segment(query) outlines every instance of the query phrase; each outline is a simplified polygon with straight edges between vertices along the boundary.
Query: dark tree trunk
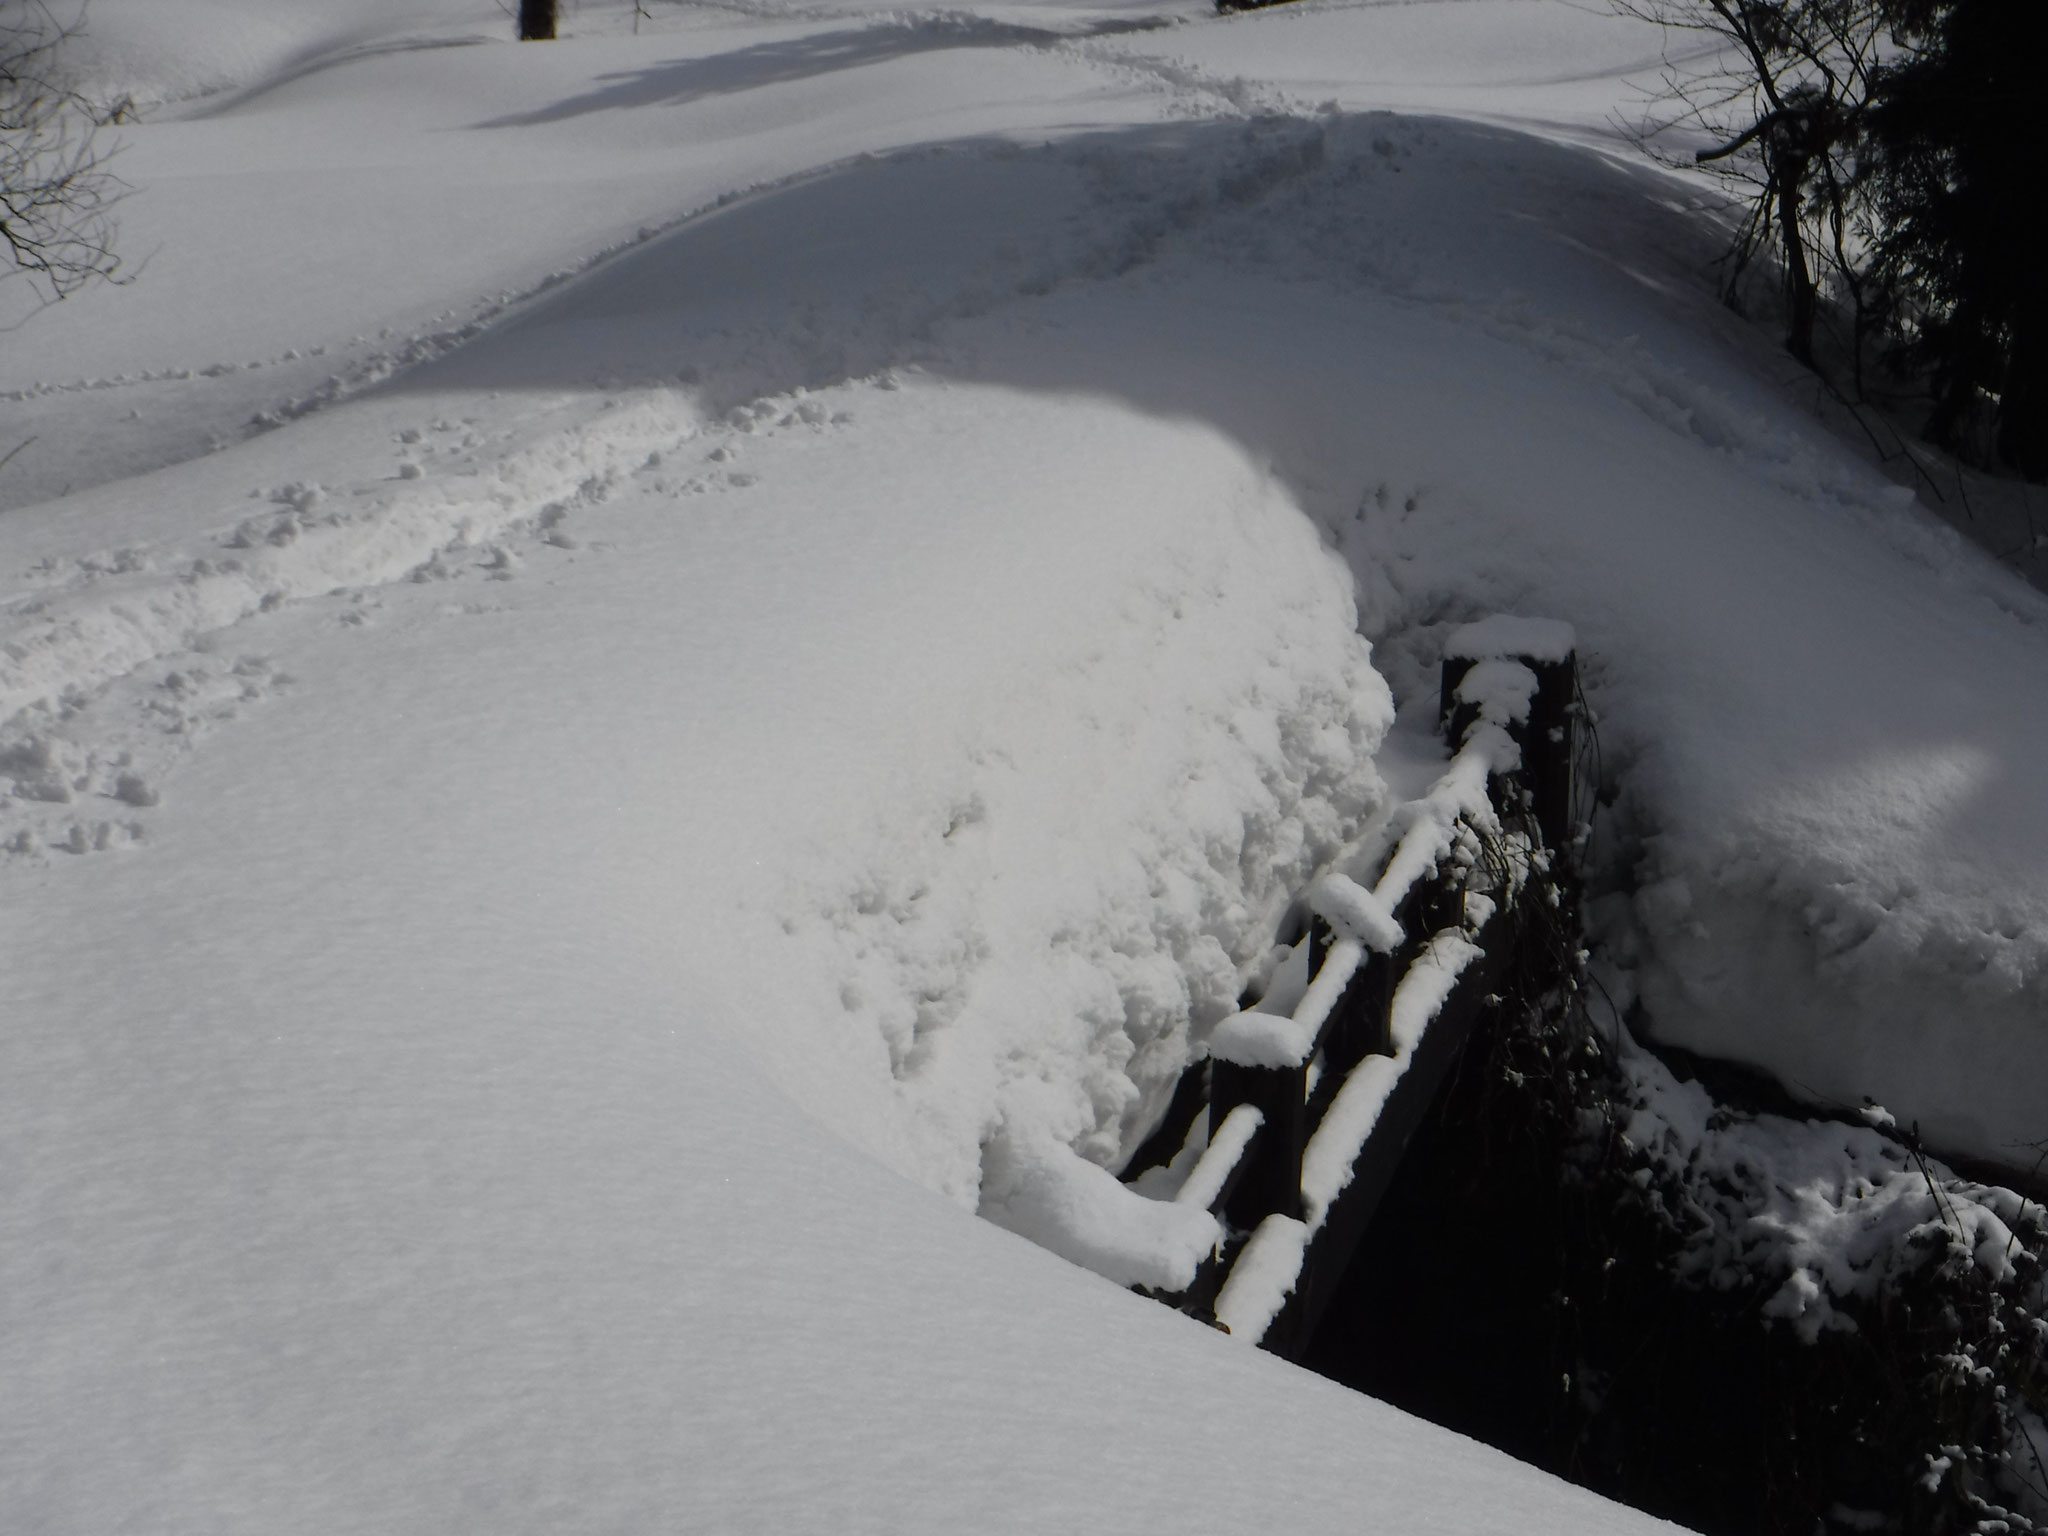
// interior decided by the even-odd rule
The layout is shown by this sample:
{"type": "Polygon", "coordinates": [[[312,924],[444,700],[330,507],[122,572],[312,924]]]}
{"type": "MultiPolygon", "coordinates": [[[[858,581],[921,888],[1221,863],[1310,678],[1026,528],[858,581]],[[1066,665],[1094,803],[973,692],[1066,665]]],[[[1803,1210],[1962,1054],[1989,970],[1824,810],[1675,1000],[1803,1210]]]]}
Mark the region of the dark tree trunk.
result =
{"type": "Polygon", "coordinates": [[[2031,481],[2048,481],[2048,306],[2036,295],[2012,326],[2010,352],[2001,392],[1997,449],[2001,458],[2031,481]]]}
{"type": "Polygon", "coordinates": [[[1789,307],[1787,349],[1803,366],[1815,367],[1813,341],[1817,307],[1816,288],[1807,258],[1799,214],[1801,198],[1799,187],[1807,168],[1804,160],[1792,160],[1777,167],[1780,233],[1784,250],[1786,287],[1789,307]]]}
{"type": "Polygon", "coordinates": [[[556,36],[556,0],[521,0],[519,18],[520,40],[553,40],[556,36]]]}

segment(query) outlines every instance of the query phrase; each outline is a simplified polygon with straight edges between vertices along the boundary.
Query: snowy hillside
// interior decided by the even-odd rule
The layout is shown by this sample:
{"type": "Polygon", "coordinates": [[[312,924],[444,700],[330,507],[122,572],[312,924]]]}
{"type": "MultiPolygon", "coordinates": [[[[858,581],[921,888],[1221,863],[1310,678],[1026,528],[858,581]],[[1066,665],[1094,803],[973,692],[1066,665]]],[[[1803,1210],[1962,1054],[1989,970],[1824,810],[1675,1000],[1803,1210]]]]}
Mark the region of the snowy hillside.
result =
{"type": "Polygon", "coordinates": [[[121,246],[136,276],[33,314],[17,281],[1,370],[0,528],[0,1525],[19,1531],[1148,1530],[1255,1521],[1299,1530],[1638,1531],[1656,1524],[1258,1354],[974,1219],[992,1143],[1117,1167],[1268,946],[1289,899],[1433,770],[1434,664],[1450,626],[1498,610],[1574,624],[1614,800],[1596,832],[1602,979],[1652,1035],[1765,1067],[1811,1098],[1882,1102],[1942,1147],[2023,1166],[2048,1128],[2048,817],[2030,771],[2048,755],[2048,602],[1970,550],[1811,419],[1774,349],[1711,301],[1712,218],[1615,136],[1660,38],[1563,0],[1321,5],[1219,21],[1198,4],[993,4],[926,12],[814,3],[571,5],[562,42],[519,46],[495,3],[183,0],[96,0],[70,67],[96,98],[132,97],[121,246]]]}

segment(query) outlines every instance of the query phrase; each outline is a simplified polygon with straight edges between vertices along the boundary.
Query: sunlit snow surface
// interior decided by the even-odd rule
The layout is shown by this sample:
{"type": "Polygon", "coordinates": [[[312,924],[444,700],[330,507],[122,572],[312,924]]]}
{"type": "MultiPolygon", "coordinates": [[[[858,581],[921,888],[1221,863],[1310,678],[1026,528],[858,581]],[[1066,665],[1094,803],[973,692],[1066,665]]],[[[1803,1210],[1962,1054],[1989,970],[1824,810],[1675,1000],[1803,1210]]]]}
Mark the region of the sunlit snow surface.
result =
{"type": "Polygon", "coordinates": [[[1308,8],[1218,22],[1198,6],[748,7],[568,6],[562,43],[515,47],[497,5],[256,3],[95,0],[80,85],[144,105],[119,163],[132,282],[29,316],[0,349],[0,489],[0,1357],[0,1527],[55,1532],[1184,1529],[1641,1530],[1650,1523],[1283,1367],[974,1219],[992,1143],[1115,1165],[1269,941],[1285,903],[1414,777],[1450,627],[1499,609],[1572,622],[1620,796],[1594,850],[1645,888],[1600,910],[1614,988],[1676,1039],[1758,1060],[1814,1094],[1878,1098],[1939,1142],[1999,1156],[2040,1135],[2048,829],[2030,771],[2048,752],[2041,600],[1978,560],[1804,417],[1770,345],[1713,307],[1695,191],[1626,155],[1609,121],[1658,52],[1655,34],[1550,0],[1308,8]]]}

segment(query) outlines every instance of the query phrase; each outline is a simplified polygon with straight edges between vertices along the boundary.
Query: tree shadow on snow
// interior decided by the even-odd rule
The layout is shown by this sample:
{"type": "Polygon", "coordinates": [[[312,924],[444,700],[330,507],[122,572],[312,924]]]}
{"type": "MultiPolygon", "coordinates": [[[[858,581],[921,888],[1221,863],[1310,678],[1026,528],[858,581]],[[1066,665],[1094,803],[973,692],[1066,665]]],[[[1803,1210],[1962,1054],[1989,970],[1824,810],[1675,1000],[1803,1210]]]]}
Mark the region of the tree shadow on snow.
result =
{"type": "Polygon", "coordinates": [[[487,120],[476,127],[495,128],[536,125],[599,112],[653,106],[679,106],[706,97],[730,94],[888,62],[917,54],[955,49],[1047,46],[1069,38],[1148,30],[1160,23],[1111,21],[1071,33],[959,15],[889,21],[759,44],[712,56],[671,60],[645,68],[600,75],[594,89],[543,108],[487,120]]]}
{"type": "MultiPolygon", "coordinates": [[[[404,393],[476,388],[545,391],[663,382],[688,387],[714,415],[760,397],[821,388],[911,364],[965,382],[1114,396],[1150,413],[1209,421],[1273,466],[1313,512],[1360,491],[1320,483],[1352,472],[1360,411],[1383,410],[1382,431],[1441,440],[1429,412],[1472,408],[1474,356],[1609,367],[1608,350],[1653,348],[1662,334],[1695,355],[1702,327],[1754,341],[1714,304],[1709,267],[1719,232],[1675,205],[1665,173],[1480,124],[1378,114],[1144,126],[1086,134],[1037,147],[982,139],[859,159],[708,212],[542,297],[466,348],[385,386],[404,393]]],[[[691,89],[686,74],[630,90],[691,89]]],[[[794,68],[800,52],[765,58],[762,68],[794,68]]]]}

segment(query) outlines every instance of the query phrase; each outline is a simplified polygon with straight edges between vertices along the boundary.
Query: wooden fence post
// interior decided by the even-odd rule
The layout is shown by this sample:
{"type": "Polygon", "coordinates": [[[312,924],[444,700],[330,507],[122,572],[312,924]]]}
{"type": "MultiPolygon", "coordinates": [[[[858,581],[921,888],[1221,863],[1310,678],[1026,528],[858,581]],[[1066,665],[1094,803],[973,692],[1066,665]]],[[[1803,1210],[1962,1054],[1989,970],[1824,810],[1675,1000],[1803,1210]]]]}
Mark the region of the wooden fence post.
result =
{"type": "MultiPolygon", "coordinates": [[[[1522,778],[1530,796],[1530,808],[1547,849],[1567,849],[1576,830],[1571,823],[1577,687],[1575,655],[1552,662],[1522,656],[1503,658],[1520,662],[1534,674],[1537,684],[1527,719],[1509,724],[1508,732],[1522,750],[1522,778]]],[[[1457,688],[1478,658],[1446,656],[1441,665],[1440,723],[1453,754],[1462,745],[1465,734],[1478,717],[1478,708],[1457,698],[1457,688]]]]}
{"type": "Polygon", "coordinates": [[[1528,662],[1539,682],[1530,709],[1529,720],[1520,739],[1533,810],[1546,847],[1561,851],[1569,848],[1577,829],[1572,824],[1572,780],[1574,767],[1577,682],[1575,656],[1568,653],[1561,661],[1548,663],[1528,662]]]}

